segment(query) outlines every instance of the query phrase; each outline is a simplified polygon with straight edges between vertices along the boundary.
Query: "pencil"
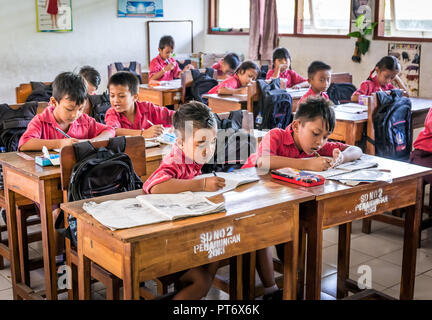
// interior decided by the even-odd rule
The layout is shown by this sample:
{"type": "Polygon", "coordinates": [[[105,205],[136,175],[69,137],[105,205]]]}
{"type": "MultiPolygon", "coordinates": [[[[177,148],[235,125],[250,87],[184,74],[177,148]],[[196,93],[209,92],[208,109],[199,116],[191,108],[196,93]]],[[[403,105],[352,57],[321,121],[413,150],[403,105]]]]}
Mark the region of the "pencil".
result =
{"type": "Polygon", "coordinates": [[[320,157],[319,153],[316,151],[314,151],[314,153],[316,157],[320,157]]]}
{"type": "Polygon", "coordinates": [[[71,137],[65,133],[65,132],[60,129],[61,128],[56,127],[55,129],[67,138],[70,139],[71,137]]]}
{"type": "Polygon", "coordinates": [[[154,126],[154,124],[149,120],[146,121],[151,125],[154,126]]]}

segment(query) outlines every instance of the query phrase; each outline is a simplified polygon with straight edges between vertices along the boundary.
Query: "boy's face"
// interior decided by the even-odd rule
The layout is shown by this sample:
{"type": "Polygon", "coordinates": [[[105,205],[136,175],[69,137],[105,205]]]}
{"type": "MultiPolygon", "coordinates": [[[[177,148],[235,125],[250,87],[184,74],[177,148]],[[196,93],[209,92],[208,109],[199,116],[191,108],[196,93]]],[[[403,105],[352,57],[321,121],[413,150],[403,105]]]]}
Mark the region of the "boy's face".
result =
{"type": "Polygon", "coordinates": [[[165,46],[164,49],[158,49],[160,55],[163,60],[167,60],[167,59],[171,58],[171,57],[173,53],[173,48],[169,47],[170,46],[165,46]]]}
{"type": "Polygon", "coordinates": [[[186,157],[193,160],[199,164],[204,164],[208,162],[212,157],[215,151],[216,145],[216,139],[217,131],[214,127],[210,129],[193,129],[193,134],[190,135],[183,138],[178,134],[177,143],[181,148],[185,154],[186,157]]]}
{"type": "Polygon", "coordinates": [[[86,100],[81,105],[77,105],[75,101],[68,100],[70,96],[66,95],[58,101],[53,97],[51,97],[50,102],[55,106],[54,113],[55,118],[58,123],[71,124],[80,117],[83,113],[84,109],[86,105],[86,100]]]}
{"type": "Polygon", "coordinates": [[[310,84],[312,89],[315,93],[319,93],[324,92],[327,90],[330,85],[331,81],[331,70],[319,70],[312,76],[313,77],[308,79],[309,84],[310,84]]]}
{"type": "Polygon", "coordinates": [[[229,65],[229,64],[224,61],[222,61],[221,66],[221,70],[223,73],[224,74],[232,75],[234,72],[229,65]]]}
{"type": "Polygon", "coordinates": [[[110,101],[111,105],[115,110],[116,112],[120,113],[127,112],[133,110],[135,101],[139,100],[138,99],[138,94],[132,95],[128,87],[123,85],[110,85],[109,87],[110,101]]]}
{"type": "Polygon", "coordinates": [[[249,85],[252,81],[256,79],[257,75],[257,72],[253,69],[248,69],[246,70],[241,71],[238,73],[238,77],[240,81],[242,87],[245,87],[249,85]]]}
{"type": "Polygon", "coordinates": [[[391,82],[396,76],[400,72],[396,71],[392,71],[387,69],[383,70],[381,70],[377,68],[376,71],[377,75],[377,79],[381,86],[385,86],[391,83],[391,82]]]}
{"type": "Polygon", "coordinates": [[[95,95],[96,93],[97,87],[93,86],[90,82],[86,81],[87,82],[88,94],[91,95],[95,95]]]}
{"type": "Polygon", "coordinates": [[[311,121],[303,122],[299,119],[293,121],[292,126],[294,133],[294,140],[298,148],[303,151],[307,154],[310,155],[319,150],[327,143],[328,138],[331,133],[326,128],[325,121],[321,117],[317,117],[315,120],[311,121]]]}

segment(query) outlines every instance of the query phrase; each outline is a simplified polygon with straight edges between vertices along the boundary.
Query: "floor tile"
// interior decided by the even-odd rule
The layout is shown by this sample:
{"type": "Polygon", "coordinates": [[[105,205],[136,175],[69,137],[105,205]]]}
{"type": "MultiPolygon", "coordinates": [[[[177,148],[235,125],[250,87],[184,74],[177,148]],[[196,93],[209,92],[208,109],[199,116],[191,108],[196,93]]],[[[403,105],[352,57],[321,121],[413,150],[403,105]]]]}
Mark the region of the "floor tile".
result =
{"type": "MultiPolygon", "coordinates": [[[[419,300],[432,300],[432,278],[425,275],[420,275],[416,277],[414,292],[414,299],[419,300]]],[[[399,299],[400,289],[400,284],[398,284],[394,286],[385,290],[385,293],[399,299]]]]}
{"type": "Polygon", "coordinates": [[[2,290],[0,292],[0,300],[13,300],[13,292],[11,287],[10,289],[2,290]]]}
{"type": "MultiPolygon", "coordinates": [[[[338,246],[334,245],[323,249],[323,262],[335,268],[337,268],[337,260],[338,246]]],[[[351,249],[350,254],[350,264],[351,266],[355,266],[372,259],[374,259],[374,257],[363,253],[353,249],[351,249]]]]}
{"type": "Polygon", "coordinates": [[[379,257],[400,249],[404,246],[400,243],[393,242],[382,238],[371,235],[367,235],[369,236],[365,236],[353,239],[351,242],[351,248],[367,255],[375,257],[379,257]]]}
{"type": "Polygon", "coordinates": [[[8,289],[12,287],[12,285],[11,281],[6,278],[2,276],[0,276],[0,290],[4,290],[8,289]]]}
{"type": "MultiPolygon", "coordinates": [[[[427,271],[432,270],[432,252],[421,249],[417,249],[416,270],[416,275],[427,272],[427,271]]],[[[380,257],[380,259],[390,262],[395,265],[402,266],[403,249],[401,249],[380,257]]]]}
{"type": "MultiPolygon", "coordinates": [[[[378,259],[374,259],[364,263],[364,266],[369,266],[371,269],[372,282],[382,286],[388,288],[395,285],[399,283],[401,279],[401,267],[386,261],[378,259]]],[[[359,266],[350,268],[350,278],[357,281],[362,274],[363,273],[358,273],[359,269],[359,266]]],[[[363,272],[362,270],[359,271],[363,272]]]]}

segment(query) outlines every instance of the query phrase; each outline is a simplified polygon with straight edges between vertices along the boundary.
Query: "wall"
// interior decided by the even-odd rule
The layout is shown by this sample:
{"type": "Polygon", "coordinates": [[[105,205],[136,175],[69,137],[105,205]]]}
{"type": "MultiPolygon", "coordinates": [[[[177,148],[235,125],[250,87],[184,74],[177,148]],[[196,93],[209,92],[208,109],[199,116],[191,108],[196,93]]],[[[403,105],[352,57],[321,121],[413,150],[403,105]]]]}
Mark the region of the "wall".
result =
{"type": "MultiPolygon", "coordinates": [[[[107,71],[107,65],[116,61],[130,61],[135,60],[147,65],[146,18],[117,18],[117,0],[72,0],[73,24],[73,32],[67,33],[38,33],[36,27],[35,0],[13,1],[13,6],[10,0],[0,0],[0,103],[15,103],[15,88],[21,83],[27,83],[31,81],[52,81],[57,74],[63,71],[79,70],[81,66],[87,64],[93,66],[101,73],[103,81],[98,92],[102,91],[106,87],[107,71]]],[[[165,20],[194,20],[194,51],[204,51],[204,0],[164,0],[165,20]]]]}

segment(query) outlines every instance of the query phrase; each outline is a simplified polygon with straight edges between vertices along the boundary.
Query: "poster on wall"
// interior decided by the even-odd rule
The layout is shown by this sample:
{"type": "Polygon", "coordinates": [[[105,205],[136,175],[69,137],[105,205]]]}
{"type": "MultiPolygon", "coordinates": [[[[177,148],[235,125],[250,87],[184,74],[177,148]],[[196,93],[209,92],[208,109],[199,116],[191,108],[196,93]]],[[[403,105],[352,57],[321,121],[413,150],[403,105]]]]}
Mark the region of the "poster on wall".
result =
{"type": "Polygon", "coordinates": [[[351,6],[351,31],[356,31],[355,23],[357,18],[364,13],[365,17],[365,22],[366,26],[370,25],[373,21],[374,17],[375,0],[350,0],[352,1],[351,6]]]}
{"type": "Polygon", "coordinates": [[[420,61],[421,55],[421,45],[417,44],[397,43],[389,43],[388,54],[394,56],[399,60],[401,67],[401,72],[399,76],[406,85],[410,96],[418,96],[419,94],[420,61]]]}
{"type": "Polygon", "coordinates": [[[163,17],[163,0],[141,1],[118,0],[118,17],[137,17],[152,18],[156,18],[163,17]]]}
{"type": "Polygon", "coordinates": [[[72,0],[36,0],[37,24],[37,32],[68,32],[72,31],[72,0]]]}

